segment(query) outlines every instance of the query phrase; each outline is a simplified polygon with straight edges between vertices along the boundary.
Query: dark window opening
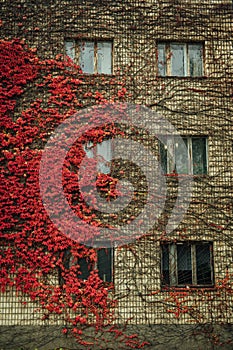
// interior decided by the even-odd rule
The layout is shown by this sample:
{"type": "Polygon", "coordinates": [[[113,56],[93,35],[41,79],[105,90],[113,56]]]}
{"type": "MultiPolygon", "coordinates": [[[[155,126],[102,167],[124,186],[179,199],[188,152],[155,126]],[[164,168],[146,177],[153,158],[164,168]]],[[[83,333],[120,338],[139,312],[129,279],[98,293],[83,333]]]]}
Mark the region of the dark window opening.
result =
{"type": "Polygon", "coordinates": [[[194,286],[213,286],[214,282],[213,265],[213,259],[212,255],[213,245],[209,242],[195,242],[191,243],[183,242],[177,243],[162,243],[161,247],[162,257],[161,270],[162,268],[162,286],[173,286],[177,287],[194,286]]]}

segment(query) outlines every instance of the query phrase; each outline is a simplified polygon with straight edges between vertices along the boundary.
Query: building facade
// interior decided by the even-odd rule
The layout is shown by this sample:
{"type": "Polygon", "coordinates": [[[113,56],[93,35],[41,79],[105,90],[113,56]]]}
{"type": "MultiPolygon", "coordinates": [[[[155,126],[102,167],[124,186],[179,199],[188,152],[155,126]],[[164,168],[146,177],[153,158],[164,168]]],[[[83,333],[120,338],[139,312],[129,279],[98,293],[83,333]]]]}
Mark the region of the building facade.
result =
{"type": "MultiPolygon", "coordinates": [[[[144,334],[144,340],[151,341],[153,349],[176,348],[186,349],[191,332],[195,332],[199,340],[189,344],[194,349],[205,347],[212,349],[216,336],[224,348],[228,349],[227,341],[232,339],[233,310],[232,306],[233,246],[232,218],[233,210],[232,162],[233,150],[232,83],[233,79],[233,30],[232,3],[228,0],[170,0],[80,1],[2,1],[2,39],[23,38],[30,47],[36,48],[39,57],[51,59],[59,55],[67,55],[80,66],[87,81],[100,86],[100,91],[107,100],[112,95],[112,79],[122,80],[127,91],[126,100],[129,104],[146,106],[150,112],[142,116],[150,124],[157,113],[172,124],[177,131],[177,135],[165,135],[162,141],[139,132],[139,137],[132,136],[137,142],[140,138],[159,160],[167,190],[164,207],[158,219],[146,234],[124,246],[99,252],[98,267],[101,279],[114,282],[114,297],[119,301],[116,312],[117,323],[130,325],[144,334]],[[178,225],[171,232],[166,233],[167,225],[177,218],[186,204],[183,198],[190,195],[187,181],[192,177],[192,192],[189,205],[178,225]],[[183,189],[182,203],[176,203],[180,185],[183,189]],[[224,331],[217,328],[224,324],[224,331]],[[198,334],[208,326],[202,334],[198,334]]],[[[4,328],[15,326],[40,326],[40,317],[34,313],[35,305],[30,302],[25,308],[16,297],[13,290],[1,295],[0,325],[4,328]]],[[[127,164],[123,165],[135,175],[134,186],[139,199],[117,218],[123,223],[142,212],[141,203],[145,203],[146,190],[145,179],[139,170],[127,164]]],[[[114,155],[110,142],[106,141],[96,151],[110,163],[114,155]]],[[[116,173],[122,165],[116,161],[111,170],[116,173]]],[[[84,262],[82,269],[85,279],[89,272],[84,262]]],[[[109,167],[100,164],[101,172],[109,172],[109,167]]],[[[84,105],[90,104],[87,96],[84,105]]]]}

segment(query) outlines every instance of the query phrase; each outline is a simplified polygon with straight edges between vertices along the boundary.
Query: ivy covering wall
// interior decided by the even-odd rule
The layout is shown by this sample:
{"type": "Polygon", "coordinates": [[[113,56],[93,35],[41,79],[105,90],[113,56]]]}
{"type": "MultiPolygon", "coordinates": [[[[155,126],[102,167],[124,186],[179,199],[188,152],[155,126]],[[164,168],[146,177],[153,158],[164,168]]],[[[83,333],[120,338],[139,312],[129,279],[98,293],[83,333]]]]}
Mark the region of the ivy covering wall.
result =
{"type": "MultiPolygon", "coordinates": [[[[232,229],[233,204],[232,169],[233,144],[232,89],[233,65],[232,36],[233,30],[232,5],[230,1],[159,0],[91,1],[87,0],[79,1],[2,1],[1,18],[1,36],[6,42],[18,38],[23,47],[25,42],[31,50],[26,59],[26,64],[37,57],[42,63],[36,64],[40,74],[34,85],[34,71],[26,69],[28,76],[23,84],[23,92],[17,91],[12,95],[16,102],[8,114],[14,121],[23,115],[27,123],[33,123],[33,116],[42,113],[48,118],[37,137],[35,131],[28,136],[36,141],[27,144],[35,154],[32,158],[36,164],[39,159],[35,149],[42,150],[49,132],[61,121],[73,111],[111,100],[143,105],[160,114],[174,125],[180,135],[190,138],[207,138],[207,173],[194,176],[192,199],[188,210],[182,221],[172,234],[166,235],[165,228],[173,210],[177,192],[177,177],[175,173],[165,176],[167,195],[164,209],[159,219],[147,234],[136,241],[115,249],[113,265],[114,291],[110,296],[104,296],[108,302],[114,296],[115,319],[113,323],[140,325],[169,324],[211,324],[232,323],[233,234],[232,229]],[[214,272],[214,285],[210,288],[162,288],[161,243],[204,242],[213,243],[212,255],[214,272]],[[81,41],[112,42],[112,74],[86,74],[76,71],[77,76],[71,76],[68,66],[59,65],[65,54],[65,44],[67,40],[77,43],[81,41]],[[202,45],[203,73],[199,76],[160,76],[158,67],[159,53],[158,48],[161,43],[168,46],[172,43],[184,45],[198,43],[202,45]],[[55,69],[73,79],[70,92],[64,91],[63,82],[55,81],[55,69]],[[51,96],[59,84],[61,91],[61,105],[58,97],[48,100],[48,92],[45,88],[49,83],[51,96]],[[56,117],[54,121],[53,103],[57,103],[56,117]],[[41,69],[48,78],[45,82],[41,69]],[[52,76],[48,75],[49,68],[52,76]]],[[[40,306],[28,299],[28,294],[21,289],[17,299],[14,290],[9,290],[0,296],[0,325],[16,325],[41,324],[44,313],[40,306]],[[24,308],[20,302],[26,298],[27,303],[24,308]]],[[[139,169],[123,160],[116,160],[112,166],[112,181],[118,177],[120,172],[135,185],[135,197],[126,210],[113,216],[100,215],[98,219],[110,225],[115,223],[125,225],[141,212],[146,200],[147,190],[145,178],[139,169]]],[[[119,126],[109,129],[112,135],[121,133],[125,139],[130,139],[145,145],[161,160],[159,142],[142,130],[119,126]]],[[[52,285],[59,285],[58,270],[49,271],[52,285]]],[[[60,324],[65,321],[57,315],[46,324],[60,324]]],[[[17,235],[21,228],[11,222],[10,230],[17,235]]],[[[222,339],[211,333],[212,341],[221,343],[222,339]]],[[[5,152],[3,159],[3,169],[8,160],[5,152]]],[[[190,173],[178,180],[185,183],[190,173]]],[[[9,235],[9,228],[4,226],[2,240],[5,232],[9,235]]],[[[100,142],[104,136],[99,134],[95,142],[100,142]]],[[[7,134],[12,125],[5,125],[7,134]]],[[[18,132],[14,126],[12,137],[18,132]]],[[[171,58],[167,54],[165,65],[171,58]]],[[[68,247],[66,242],[61,251],[68,247]]],[[[100,289],[105,290],[99,281],[100,289]]],[[[17,214],[14,218],[17,224],[17,214]]]]}

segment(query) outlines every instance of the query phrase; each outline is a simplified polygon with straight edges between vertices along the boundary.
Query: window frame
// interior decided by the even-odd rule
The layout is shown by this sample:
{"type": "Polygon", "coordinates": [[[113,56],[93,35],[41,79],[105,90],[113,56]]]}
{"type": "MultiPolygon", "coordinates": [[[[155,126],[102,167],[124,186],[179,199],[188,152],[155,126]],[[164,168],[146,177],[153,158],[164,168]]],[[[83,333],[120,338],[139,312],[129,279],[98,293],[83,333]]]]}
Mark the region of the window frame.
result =
{"type": "Polygon", "coordinates": [[[189,41],[185,42],[181,41],[157,41],[157,73],[158,77],[187,78],[199,78],[204,77],[205,71],[205,45],[203,41],[189,41]],[[181,75],[173,74],[172,71],[172,48],[171,50],[172,45],[178,45],[183,46],[183,50],[184,54],[183,56],[184,60],[184,66],[183,64],[184,73],[181,75]],[[191,50],[190,49],[192,45],[199,45],[201,50],[201,73],[197,75],[191,75],[190,62],[191,62],[190,58],[190,54],[191,50]],[[162,61],[160,59],[160,46],[164,46],[164,53],[162,61]],[[162,75],[160,72],[160,64],[163,68],[164,72],[162,75]]]}
{"type": "Polygon", "coordinates": [[[106,39],[98,39],[87,38],[77,39],[69,38],[65,38],[65,54],[71,58],[76,64],[80,66],[81,69],[83,74],[92,75],[109,75],[109,76],[113,75],[113,60],[114,44],[113,39],[110,38],[106,39]],[[100,72],[98,68],[98,44],[101,43],[110,43],[111,45],[111,55],[110,60],[111,62],[110,73],[104,72],[100,72]],[[82,45],[86,43],[93,43],[94,47],[93,54],[93,72],[87,72],[83,71],[80,62],[80,54],[82,45]],[[73,43],[72,47],[73,51],[71,55],[68,54],[67,44],[68,42],[73,43]]]}
{"type": "Polygon", "coordinates": [[[109,248],[104,247],[106,248],[96,248],[97,254],[97,261],[95,267],[98,271],[98,276],[102,279],[103,283],[109,284],[114,282],[114,257],[115,251],[113,247],[107,247],[109,248]],[[109,282],[105,277],[103,279],[100,275],[100,271],[98,261],[99,263],[99,259],[98,252],[105,251],[107,250],[111,253],[110,260],[110,278],[109,282]]]}
{"type": "Polygon", "coordinates": [[[163,171],[165,175],[171,175],[178,174],[183,175],[204,176],[208,175],[208,136],[202,136],[197,135],[193,136],[181,136],[182,140],[186,140],[187,153],[188,157],[187,162],[187,172],[177,172],[176,165],[176,149],[175,151],[176,143],[176,136],[168,135],[166,141],[168,141],[166,147],[160,140],[159,145],[159,154],[161,166],[163,171]],[[206,153],[202,154],[203,160],[203,166],[205,170],[203,173],[194,174],[194,163],[193,140],[196,139],[201,139],[205,140],[205,152],[206,153]],[[166,152],[166,170],[162,163],[163,159],[162,158],[162,152],[166,152]]]}
{"type": "MultiPolygon", "coordinates": [[[[83,149],[87,157],[91,159],[95,159],[97,162],[97,169],[98,173],[109,174],[111,173],[111,163],[113,159],[114,141],[113,139],[105,139],[100,142],[95,145],[94,145],[92,141],[88,141],[83,145],[83,149]],[[104,142],[109,148],[108,153],[109,159],[104,158],[103,150],[101,155],[101,145],[103,146],[104,142]]],[[[105,154],[106,156],[106,151],[105,154]]]]}
{"type": "MultiPolygon", "coordinates": [[[[113,246],[110,247],[106,248],[107,247],[103,248],[100,247],[95,249],[97,256],[97,260],[95,264],[91,264],[88,260],[88,256],[84,257],[81,258],[74,262],[74,258],[71,253],[70,248],[65,249],[63,260],[63,264],[66,269],[70,269],[73,265],[79,265],[80,267],[79,272],[82,272],[76,276],[81,280],[85,281],[89,278],[91,271],[96,270],[100,279],[102,279],[104,284],[108,285],[112,283],[114,283],[114,260],[115,250],[113,246]],[[101,278],[100,273],[98,266],[99,256],[98,252],[104,251],[102,250],[107,250],[111,251],[110,264],[110,280],[106,280],[105,278],[101,278]],[[82,271],[82,266],[85,266],[85,271],[82,271]]],[[[64,284],[64,280],[62,276],[61,275],[61,271],[59,271],[59,284],[62,285],[64,284]]]]}
{"type": "Polygon", "coordinates": [[[175,242],[171,242],[163,241],[160,246],[161,250],[161,289],[164,290],[176,288],[208,288],[214,288],[215,284],[214,271],[213,242],[207,241],[196,241],[180,242],[182,241],[175,242]],[[179,283],[178,277],[179,271],[178,266],[177,247],[182,245],[185,246],[190,247],[191,253],[190,255],[191,259],[191,271],[192,283],[179,283]],[[211,283],[206,283],[204,284],[198,283],[197,260],[197,246],[204,246],[204,245],[209,247],[209,251],[210,255],[209,259],[210,271],[210,275],[211,283]],[[168,247],[168,252],[169,270],[165,270],[163,265],[164,261],[164,256],[163,247],[168,247]],[[168,284],[164,283],[165,275],[164,271],[168,271],[169,282],[168,284]]]}

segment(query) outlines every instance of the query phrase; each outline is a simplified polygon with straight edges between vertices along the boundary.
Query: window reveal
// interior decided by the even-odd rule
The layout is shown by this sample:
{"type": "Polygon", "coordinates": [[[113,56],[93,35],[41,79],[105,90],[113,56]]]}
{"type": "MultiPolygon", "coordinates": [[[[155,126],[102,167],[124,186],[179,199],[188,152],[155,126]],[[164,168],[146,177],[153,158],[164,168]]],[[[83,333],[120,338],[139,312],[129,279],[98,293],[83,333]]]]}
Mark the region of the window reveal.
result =
{"type": "Polygon", "coordinates": [[[213,271],[213,262],[212,255],[213,245],[209,242],[197,242],[189,243],[185,242],[179,243],[161,243],[161,249],[162,261],[161,265],[162,273],[162,286],[173,286],[180,287],[189,285],[192,286],[211,286],[214,284],[213,271]]]}
{"type": "Polygon", "coordinates": [[[70,57],[72,60],[78,64],[84,73],[91,74],[97,74],[95,73],[104,74],[112,74],[112,41],[85,41],[65,40],[65,49],[66,55],[70,57]]]}
{"type": "Polygon", "coordinates": [[[167,76],[188,77],[186,76],[194,77],[198,77],[203,75],[203,43],[185,43],[165,42],[163,43],[158,43],[158,76],[167,76]]]}
{"type": "Polygon", "coordinates": [[[207,174],[207,137],[182,137],[182,141],[174,136],[166,136],[164,143],[160,142],[160,155],[161,165],[164,172],[166,174],[176,173],[181,174],[192,174],[194,175],[207,174]]]}

